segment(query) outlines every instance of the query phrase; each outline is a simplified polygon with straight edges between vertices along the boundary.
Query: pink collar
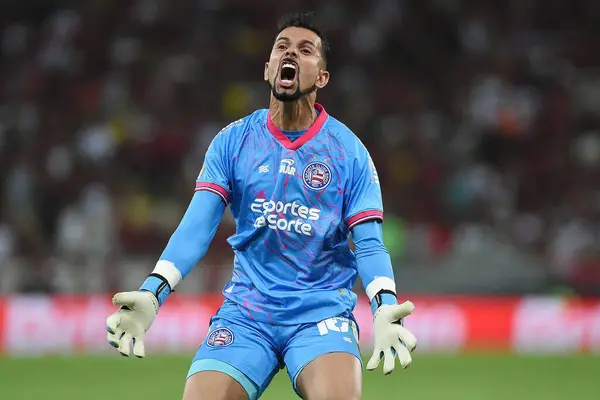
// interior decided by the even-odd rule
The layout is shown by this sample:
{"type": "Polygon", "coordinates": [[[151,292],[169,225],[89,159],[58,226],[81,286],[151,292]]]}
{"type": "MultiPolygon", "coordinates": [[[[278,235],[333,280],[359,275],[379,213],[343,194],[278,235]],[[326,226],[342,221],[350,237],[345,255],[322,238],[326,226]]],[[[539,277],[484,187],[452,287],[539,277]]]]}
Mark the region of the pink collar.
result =
{"type": "Polygon", "coordinates": [[[306,132],[302,134],[299,138],[292,142],[272,121],[270,115],[270,111],[267,115],[267,127],[272,134],[280,143],[284,147],[289,150],[297,150],[316,135],[320,131],[328,116],[326,111],[321,104],[315,103],[314,107],[319,113],[318,117],[306,132]]]}

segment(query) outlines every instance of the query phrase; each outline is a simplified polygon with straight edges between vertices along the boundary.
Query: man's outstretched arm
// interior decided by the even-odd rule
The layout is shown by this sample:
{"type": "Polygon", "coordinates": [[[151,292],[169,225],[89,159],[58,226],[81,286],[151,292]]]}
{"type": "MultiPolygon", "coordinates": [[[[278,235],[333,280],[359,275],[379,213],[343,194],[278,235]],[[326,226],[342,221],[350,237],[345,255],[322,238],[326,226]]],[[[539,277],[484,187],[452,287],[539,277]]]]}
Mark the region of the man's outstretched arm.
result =
{"type": "Polygon", "coordinates": [[[368,221],[357,225],[353,228],[352,232],[359,275],[371,304],[374,320],[375,343],[373,355],[367,365],[367,370],[374,370],[379,364],[382,357],[384,360],[383,373],[388,374],[394,370],[396,355],[402,367],[407,368],[412,362],[411,354],[417,343],[415,336],[402,325],[402,319],[412,313],[415,306],[409,301],[399,304],[397,303],[395,279],[390,256],[383,242],[382,224],[378,221],[368,221]]]}
{"type": "Polygon", "coordinates": [[[124,356],[129,356],[131,352],[131,346],[133,342],[133,354],[140,358],[145,356],[144,339],[145,334],[152,324],[158,312],[159,308],[181,280],[185,278],[206,253],[221,220],[226,206],[222,196],[205,190],[200,190],[195,193],[178,227],[171,237],[153,271],[141,286],[140,290],[117,293],[113,298],[113,305],[120,306],[119,310],[109,316],[106,321],[107,337],[108,342],[124,356]]]}

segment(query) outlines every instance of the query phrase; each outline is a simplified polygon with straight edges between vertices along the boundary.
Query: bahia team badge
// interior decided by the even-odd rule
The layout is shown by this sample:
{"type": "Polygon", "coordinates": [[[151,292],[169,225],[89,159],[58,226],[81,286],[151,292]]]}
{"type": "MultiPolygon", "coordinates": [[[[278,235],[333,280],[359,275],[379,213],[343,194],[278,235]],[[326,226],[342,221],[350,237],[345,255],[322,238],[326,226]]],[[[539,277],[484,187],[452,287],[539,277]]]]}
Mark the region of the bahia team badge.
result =
{"type": "Polygon", "coordinates": [[[331,180],[331,171],[329,167],[324,163],[319,161],[315,161],[310,163],[304,168],[302,176],[305,186],[312,190],[323,190],[330,184],[331,180]]]}
{"type": "Polygon", "coordinates": [[[225,347],[230,345],[233,343],[234,337],[233,332],[228,328],[217,328],[209,334],[206,342],[208,347],[225,347]]]}

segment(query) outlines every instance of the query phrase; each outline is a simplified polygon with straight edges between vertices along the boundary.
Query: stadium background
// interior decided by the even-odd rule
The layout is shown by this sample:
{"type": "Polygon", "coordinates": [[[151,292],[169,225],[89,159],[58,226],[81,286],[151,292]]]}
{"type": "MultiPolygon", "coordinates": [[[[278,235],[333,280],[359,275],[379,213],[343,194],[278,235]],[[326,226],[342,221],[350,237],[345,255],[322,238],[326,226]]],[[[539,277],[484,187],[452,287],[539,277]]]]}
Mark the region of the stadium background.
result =
{"type": "MultiPolygon", "coordinates": [[[[276,18],[281,12],[312,9],[320,12],[332,43],[331,84],[318,95],[328,111],[351,127],[367,145],[379,170],[386,212],[385,239],[393,257],[400,294],[415,301],[418,311],[406,321],[421,340],[413,367],[386,378],[371,372],[365,378],[365,399],[589,399],[597,397],[600,342],[600,2],[592,0],[428,0],[317,1],[166,0],[0,1],[0,399],[180,398],[186,368],[220,299],[218,294],[230,271],[231,252],[225,240],[234,228],[227,214],[204,261],[171,297],[150,333],[147,360],[127,360],[112,353],[104,339],[104,320],[110,311],[110,293],[136,288],[151,269],[187,205],[208,144],[220,127],[268,103],[268,88],[260,79],[274,35],[276,18]]],[[[365,352],[371,340],[370,313],[363,298],[357,309],[365,352]]],[[[284,376],[278,377],[265,399],[295,398],[284,376]]]]}

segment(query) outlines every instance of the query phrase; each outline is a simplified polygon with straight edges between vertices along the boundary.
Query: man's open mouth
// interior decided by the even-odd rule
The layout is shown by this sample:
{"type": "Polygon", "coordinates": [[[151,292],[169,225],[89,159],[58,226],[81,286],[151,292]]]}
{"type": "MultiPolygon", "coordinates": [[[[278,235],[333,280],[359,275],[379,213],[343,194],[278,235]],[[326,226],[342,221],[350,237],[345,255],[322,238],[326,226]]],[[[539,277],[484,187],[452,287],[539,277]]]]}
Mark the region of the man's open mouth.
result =
{"type": "Polygon", "coordinates": [[[291,87],[294,83],[297,73],[297,66],[295,63],[284,61],[280,69],[280,85],[286,88],[291,87]]]}

